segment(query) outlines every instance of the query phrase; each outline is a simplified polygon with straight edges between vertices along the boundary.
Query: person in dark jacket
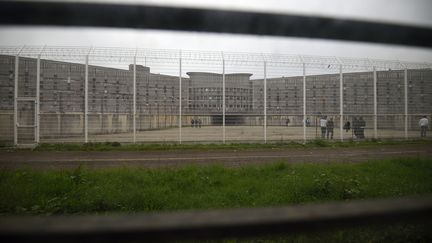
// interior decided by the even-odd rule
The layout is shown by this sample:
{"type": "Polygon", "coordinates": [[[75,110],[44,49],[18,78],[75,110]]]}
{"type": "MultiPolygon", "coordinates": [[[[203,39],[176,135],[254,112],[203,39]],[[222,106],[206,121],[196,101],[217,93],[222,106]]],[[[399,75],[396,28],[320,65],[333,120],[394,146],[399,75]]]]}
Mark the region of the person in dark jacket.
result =
{"type": "Polygon", "coordinates": [[[343,128],[343,130],[344,128],[347,133],[351,128],[351,123],[348,121],[344,124],[343,128]]]}
{"type": "Polygon", "coordinates": [[[334,125],[333,118],[329,118],[331,119],[327,121],[326,127],[327,132],[326,136],[327,134],[327,139],[333,139],[334,129],[334,125]]]}
{"type": "Polygon", "coordinates": [[[359,123],[357,117],[354,117],[352,123],[352,127],[355,138],[359,138],[359,125],[358,125],[359,123]]]}
{"type": "Polygon", "coordinates": [[[364,132],[366,125],[365,119],[364,121],[362,117],[360,117],[358,121],[359,131],[359,138],[364,139],[365,137],[364,132]]]}

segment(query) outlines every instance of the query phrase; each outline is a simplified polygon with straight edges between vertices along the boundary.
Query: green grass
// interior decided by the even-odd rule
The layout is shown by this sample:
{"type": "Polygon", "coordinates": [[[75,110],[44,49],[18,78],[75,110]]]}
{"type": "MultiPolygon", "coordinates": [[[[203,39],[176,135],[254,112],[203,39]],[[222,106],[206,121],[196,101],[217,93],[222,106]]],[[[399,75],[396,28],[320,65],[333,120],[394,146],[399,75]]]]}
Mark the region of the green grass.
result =
{"type": "MultiPolygon", "coordinates": [[[[250,207],[282,206],[318,202],[373,198],[394,197],[432,193],[432,159],[393,159],[381,161],[373,161],[361,163],[303,164],[292,165],[279,162],[267,165],[238,167],[206,166],[190,166],[178,168],[162,168],[156,169],[130,168],[91,170],[80,167],[74,170],[53,170],[45,171],[23,170],[0,170],[0,216],[13,215],[93,214],[172,211],[188,209],[208,209],[250,207]]],[[[432,223],[403,223],[380,226],[369,226],[293,235],[289,236],[273,236],[242,240],[229,239],[222,242],[411,242],[430,242],[432,238],[430,231],[432,223]]]]}
{"type": "MultiPolygon", "coordinates": [[[[394,140],[367,140],[359,141],[349,140],[344,142],[336,141],[330,141],[318,139],[316,140],[310,140],[305,144],[298,142],[268,143],[251,143],[203,144],[177,144],[173,143],[161,144],[122,144],[118,142],[92,143],[83,143],[70,144],[66,143],[50,144],[41,144],[32,150],[37,151],[149,151],[172,150],[237,150],[260,149],[278,149],[301,148],[330,147],[334,148],[341,147],[376,146],[385,145],[425,144],[429,144],[432,145],[432,140],[404,140],[400,141],[394,140]]],[[[0,149],[14,150],[18,151],[22,149],[7,146],[0,146],[0,149]]]]}
{"type": "Polygon", "coordinates": [[[248,166],[236,168],[217,166],[189,166],[181,168],[148,169],[140,168],[126,168],[91,170],[80,168],[62,171],[0,170],[0,214],[76,214],[118,212],[139,212],[170,211],[186,209],[199,209],[276,206],[313,202],[334,201],[367,198],[391,197],[432,192],[432,160],[412,159],[398,159],[396,160],[376,161],[354,164],[305,164],[291,165],[280,163],[262,166],[248,166]]]}

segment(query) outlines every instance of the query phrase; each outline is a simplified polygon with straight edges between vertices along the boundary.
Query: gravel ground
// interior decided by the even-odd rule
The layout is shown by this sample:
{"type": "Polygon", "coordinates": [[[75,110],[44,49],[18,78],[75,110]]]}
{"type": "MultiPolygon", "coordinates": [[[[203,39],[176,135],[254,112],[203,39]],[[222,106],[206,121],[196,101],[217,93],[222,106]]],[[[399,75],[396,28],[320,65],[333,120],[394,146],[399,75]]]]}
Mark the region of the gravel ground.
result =
{"type": "Polygon", "coordinates": [[[90,168],[103,168],[133,166],[140,167],[146,167],[181,166],[191,164],[209,165],[214,164],[221,164],[227,166],[236,166],[250,164],[259,164],[280,161],[291,163],[326,163],[335,161],[340,162],[361,162],[376,159],[399,158],[405,158],[409,157],[418,158],[432,158],[432,146],[428,145],[384,145],[382,146],[339,148],[321,148],[269,149],[227,150],[201,151],[180,150],[170,151],[141,151],[143,152],[129,151],[89,152],[80,151],[70,152],[55,152],[49,151],[45,152],[25,151],[12,152],[0,151],[0,168],[13,169],[27,168],[38,169],[61,169],[74,168],[80,165],[90,168]]]}

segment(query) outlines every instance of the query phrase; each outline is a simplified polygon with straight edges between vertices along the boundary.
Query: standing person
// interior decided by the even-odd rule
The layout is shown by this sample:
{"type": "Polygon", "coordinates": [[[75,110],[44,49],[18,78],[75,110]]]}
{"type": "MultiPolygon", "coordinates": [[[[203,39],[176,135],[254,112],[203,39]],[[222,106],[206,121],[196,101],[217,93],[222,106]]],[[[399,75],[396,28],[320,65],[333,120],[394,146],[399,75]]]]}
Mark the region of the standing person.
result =
{"type": "Polygon", "coordinates": [[[197,120],[199,128],[201,128],[202,121],[200,120],[202,119],[198,119],[198,122],[197,120]]]}
{"type": "Polygon", "coordinates": [[[352,123],[352,127],[355,138],[359,138],[359,130],[358,126],[359,128],[358,122],[359,124],[357,117],[354,117],[352,123]]]}
{"type": "Polygon", "coordinates": [[[325,116],[322,116],[320,120],[321,134],[321,138],[324,139],[326,134],[327,126],[327,121],[325,116]]]}
{"type": "Polygon", "coordinates": [[[310,121],[309,116],[308,119],[307,117],[305,123],[307,128],[308,127],[310,126],[310,121]]]}
{"type": "Polygon", "coordinates": [[[362,117],[360,117],[358,122],[359,128],[359,135],[361,139],[364,139],[365,138],[364,131],[366,126],[366,122],[364,121],[362,117]]]}
{"type": "Polygon", "coordinates": [[[428,120],[426,116],[424,116],[419,120],[419,124],[421,131],[421,137],[426,137],[426,132],[428,128],[428,120]]]}
{"type": "Polygon", "coordinates": [[[344,128],[347,133],[351,128],[351,124],[348,120],[344,125],[343,130],[344,128]]]}
{"type": "Polygon", "coordinates": [[[286,125],[288,128],[290,121],[290,119],[288,117],[286,121],[286,125]]]}
{"type": "Polygon", "coordinates": [[[191,119],[191,126],[193,129],[194,125],[194,119],[191,119]]]}
{"type": "Polygon", "coordinates": [[[332,119],[331,117],[329,121],[327,121],[326,129],[327,127],[327,138],[328,140],[330,136],[330,139],[333,139],[334,127],[333,117],[332,119]]]}

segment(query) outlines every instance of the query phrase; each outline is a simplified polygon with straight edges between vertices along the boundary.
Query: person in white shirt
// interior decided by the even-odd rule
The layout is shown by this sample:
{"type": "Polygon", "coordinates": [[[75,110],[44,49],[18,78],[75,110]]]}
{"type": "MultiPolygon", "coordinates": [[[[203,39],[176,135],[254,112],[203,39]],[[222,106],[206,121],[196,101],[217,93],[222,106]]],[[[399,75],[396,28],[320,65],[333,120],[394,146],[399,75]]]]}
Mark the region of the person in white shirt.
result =
{"type": "Polygon", "coordinates": [[[321,134],[321,138],[324,139],[326,134],[327,126],[327,121],[326,116],[322,116],[320,120],[321,134]]]}
{"type": "Polygon", "coordinates": [[[427,120],[426,116],[424,116],[420,119],[419,124],[421,132],[421,137],[426,137],[426,132],[428,128],[428,118],[427,120]]]}

